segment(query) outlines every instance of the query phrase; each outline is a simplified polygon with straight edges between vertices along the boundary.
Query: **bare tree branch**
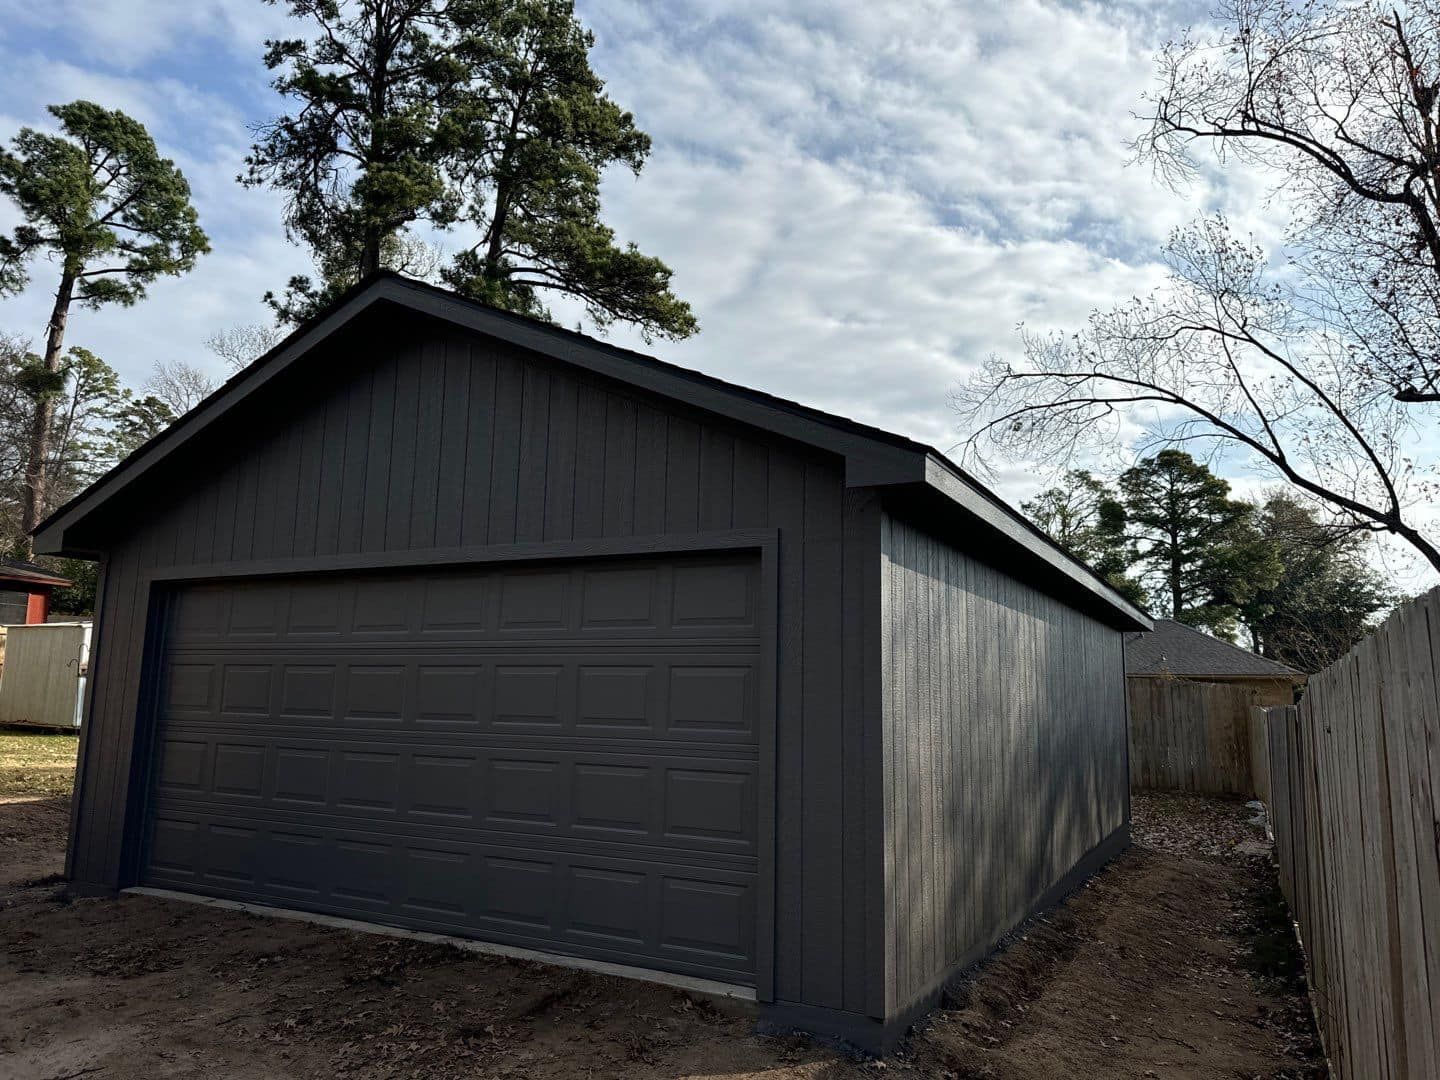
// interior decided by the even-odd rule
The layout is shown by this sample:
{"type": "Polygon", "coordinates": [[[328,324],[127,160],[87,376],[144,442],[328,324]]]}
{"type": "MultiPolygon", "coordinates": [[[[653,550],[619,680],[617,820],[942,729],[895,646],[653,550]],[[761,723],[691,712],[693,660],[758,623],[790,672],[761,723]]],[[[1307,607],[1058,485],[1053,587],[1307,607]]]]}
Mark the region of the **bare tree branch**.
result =
{"type": "Polygon", "coordinates": [[[1223,219],[1214,217],[1176,233],[1165,252],[1171,272],[1167,285],[1152,295],[1093,315],[1085,331],[1068,336],[1023,334],[1024,360],[1019,366],[993,359],[953,399],[969,432],[964,452],[984,466],[987,449],[1018,457],[1071,456],[1101,443],[1198,443],[1242,452],[1263,469],[1327,504],[1346,524],[1396,534],[1440,570],[1440,549],[1415,520],[1417,509],[1437,494],[1435,480],[1407,458],[1404,447],[1415,437],[1419,417],[1386,387],[1354,376],[1346,338],[1324,325],[1296,316],[1292,290],[1269,282],[1265,253],[1233,237],[1223,219]]]}

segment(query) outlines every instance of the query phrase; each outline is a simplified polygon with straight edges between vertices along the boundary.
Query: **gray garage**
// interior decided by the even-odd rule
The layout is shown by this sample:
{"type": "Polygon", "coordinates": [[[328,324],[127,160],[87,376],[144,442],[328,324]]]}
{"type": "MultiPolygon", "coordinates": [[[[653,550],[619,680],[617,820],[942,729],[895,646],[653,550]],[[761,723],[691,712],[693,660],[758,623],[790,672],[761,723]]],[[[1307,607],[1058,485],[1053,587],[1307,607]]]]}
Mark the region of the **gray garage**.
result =
{"type": "Polygon", "coordinates": [[[1129,821],[1122,635],[1150,623],[930,447],[386,275],[353,291],[40,526],[39,550],[101,559],[100,603],[67,873],[79,888],[100,892],[143,886],[320,912],[692,977],[754,993],[766,1018],[883,1048],[1010,928],[1060,896],[1124,845],[1129,821]]]}

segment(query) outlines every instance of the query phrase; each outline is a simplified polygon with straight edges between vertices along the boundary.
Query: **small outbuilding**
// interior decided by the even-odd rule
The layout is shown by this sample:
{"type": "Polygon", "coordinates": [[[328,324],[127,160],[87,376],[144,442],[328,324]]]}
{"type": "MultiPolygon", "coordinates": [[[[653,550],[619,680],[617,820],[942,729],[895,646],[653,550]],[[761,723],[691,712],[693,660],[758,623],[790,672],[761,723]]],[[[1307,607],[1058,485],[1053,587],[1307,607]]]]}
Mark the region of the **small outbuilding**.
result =
{"type": "Polygon", "coordinates": [[[1265,706],[1294,704],[1297,690],[1303,688],[1307,677],[1304,673],[1172,619],[1155,619],[1152,632],[1131,634],[1127,637],[1125,666],[1127,678],[1134,681],[1183,679],[1192,682],[1229,685],[1249,691],[1253,704],[1265,706]]]}
{"type": "Polygon", "coordinates": [[[1303,673],[1174,620],[1157,618],[1152,632],[1127,634],[1125,662],[1130,725],[1130,766],[1132,786],[1138,789],[1178,790],[1221,795],[1264,796],[1268,771],[1263,761],[1266,751],[1263,729],[1256,727],[1253,716],[1256,706],[1292,705],[1307,679],[1303,673]]]}
{"type": "Polygon", "coordinates": [[[101,559],[97,630],[67,872],[77,888],[105,891],[140,886],[297,909],[496,942],[547,956],[616,964],[757,998],[764,1019],[883,1048],[1011,928],[1064,894],[1128,842],[1123,636],[1150,621],[932,447],[385,274],[362,283],[40,526],[40,551],[101,559]]]}
{"type": "Polygon", "coordinates": [[[43,624],[48,620],[52,593],[55,589],[67,587],[71,584],[69,580],[33,563],[11,559],[0,559],[0,626],[43,624]]]}

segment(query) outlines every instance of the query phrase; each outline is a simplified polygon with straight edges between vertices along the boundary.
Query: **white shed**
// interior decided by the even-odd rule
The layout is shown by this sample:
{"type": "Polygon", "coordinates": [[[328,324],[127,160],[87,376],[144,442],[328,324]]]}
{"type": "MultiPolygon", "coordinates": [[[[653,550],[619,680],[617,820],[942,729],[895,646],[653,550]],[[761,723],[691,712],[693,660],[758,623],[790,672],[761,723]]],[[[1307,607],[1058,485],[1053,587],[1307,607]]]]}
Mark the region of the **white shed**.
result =
{"type": "Polygon", "coordinates": [[[77,730],[81,723],[81,707],[90,651],[91,625],[87,621],[7,626],[3,670],[0,674],[0,725],[17,725],[77,730]]]}

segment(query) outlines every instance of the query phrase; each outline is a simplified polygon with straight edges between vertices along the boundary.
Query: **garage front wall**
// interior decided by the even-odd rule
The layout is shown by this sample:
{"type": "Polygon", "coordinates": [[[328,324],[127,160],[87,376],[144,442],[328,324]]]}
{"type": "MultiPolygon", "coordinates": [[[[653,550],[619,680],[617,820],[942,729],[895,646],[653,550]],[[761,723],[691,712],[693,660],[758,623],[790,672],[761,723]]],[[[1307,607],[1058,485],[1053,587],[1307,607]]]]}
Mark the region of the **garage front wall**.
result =
{"type": "Polygon", "coordinates": [[[125,520],[96,526],[95,545],[109,553],[102,566],[92,706],[84,733],[69,875],[81,884],[114,889],[139,880],[152,723],[144,705],[163,680],[163,619],[150,618],[193,580],[214,581],[394,558],[421,571],[432,553],[451,562],[533,550],[537,557],[625,547],[665,554],[673,543],[703,549],[706,536],[765,535],[773,546],[771,661],[775,702],[773,943],[755,943],[761,998],[879,1016],[884,988],[867,974],[880,950],[873,908],[880,853],[868,840],[865,807],[879,769],[862,720],[867,701],[878,704],[873,664],[867,665],[866,583],[878,583],[879,510],[873,496],[846,490],[838,458],[732,424],[421,316],[370,316],[210,427],[181,460],[146,478],[125,520]]]}

